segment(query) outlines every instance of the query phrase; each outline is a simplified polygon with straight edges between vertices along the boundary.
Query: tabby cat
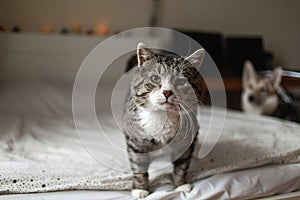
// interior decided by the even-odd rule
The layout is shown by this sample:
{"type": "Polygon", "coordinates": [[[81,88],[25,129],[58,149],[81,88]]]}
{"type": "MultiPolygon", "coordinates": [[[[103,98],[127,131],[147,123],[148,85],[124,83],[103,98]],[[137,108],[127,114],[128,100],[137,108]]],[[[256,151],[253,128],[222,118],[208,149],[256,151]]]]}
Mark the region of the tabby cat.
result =
{"type": "Polygon", "coordinates": [[[148,168],[152,160],[160,156],[167,154],[171,156],[174,166],[173,181],[177,191],[190,191],[192,186],[187,181],[186,177],[197,136],[199,127],[196,118],[198,106],[202,99],[204,83],[202,78],[198,70],[202,63],[205,55],[204,49],[200,49],[196,51],[188,57],[182,57],[172,53],[159,53],[154,49],[147,48],[144,44],[139,43],[137,47],[137,55],[138,65],[135,69],[135,74],[131,83],[130,94],[124,112],[124,125],[123,129],[126,139],[128,155],[131,167],[134,177],[132,195],[139,198],[145,197],[149,194],[148,177],[148,168]]]}

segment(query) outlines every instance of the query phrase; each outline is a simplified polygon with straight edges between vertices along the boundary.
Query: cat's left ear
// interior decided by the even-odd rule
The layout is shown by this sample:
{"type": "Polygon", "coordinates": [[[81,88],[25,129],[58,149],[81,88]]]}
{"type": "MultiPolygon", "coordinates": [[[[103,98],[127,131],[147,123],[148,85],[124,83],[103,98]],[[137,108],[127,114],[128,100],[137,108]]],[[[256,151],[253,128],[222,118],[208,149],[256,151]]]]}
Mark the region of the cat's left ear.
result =
{"type": "Polygon", "coordinates": [[[274,88],[280,87],[279,86],[281,82],[282,74],[283,72],[282,67],[276,67],[272,72],[271,77],[270,75],[271,82],[274,88]]]}
{"type": "Polygon", "coordinates": [[[155,58],[155,54],[148,48],[142,43],[140,42],[137,47],[137,52],[138,66],[140,67],[142,66],[147,62],[155,58]]]}
{"type": "Polygon", "coordinates": [[[192,54],[186,57],[185,60],[186,61],[187,61],[193,65],[198,71],[203,62],[205,55],[205,51],[202,47],[202,49],[199,49],[192,54]]]}

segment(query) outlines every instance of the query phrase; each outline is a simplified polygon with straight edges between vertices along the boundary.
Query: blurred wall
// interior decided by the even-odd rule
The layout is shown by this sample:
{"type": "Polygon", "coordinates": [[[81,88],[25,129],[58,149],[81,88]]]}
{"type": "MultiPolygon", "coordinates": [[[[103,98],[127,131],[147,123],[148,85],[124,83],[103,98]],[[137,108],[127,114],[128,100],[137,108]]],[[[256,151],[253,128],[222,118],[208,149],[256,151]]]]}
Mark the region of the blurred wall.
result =
{"type": "Polygon", "coordinates": [[[300,44],[300,0],[191,0],[185,1],[175,0],[164,0],[165,7],[162,21],[162,25],[170,27],[181,27],[193,29],[210,30],[220,31],[226,34],[263,35],[266,49],[272,51],[274,55],[276,65],[282,65],[286,67],[300,70],[300,58],[299,54],[300,44]]]}
{"type": "MultiPolygon", "coordinates": [[[[300,44],[300,1],[296,0],[183,0],[161,0],[158,15],[159,21],[157,25],[170,28],[182,28],[207,31],[218,31],[228,34],[263,35],[265,42],[265,48],[273,52],[276,65],[282,65],[288,68],[300,70],[300,58],[299,54],[300,44]]],[[[152,1],[148,0],[0,0],[0,24],[10,29],[16,24],[20,24],[25,31],[39,31],[44,24],[52,25],[55,31],[59,31],[63,27],[68,26],[75,21],[81,24],[83,29],[94,28],[100,24],[106,24],[111,33],[137,27],[147,26],[149,25],[152,1]]]]}

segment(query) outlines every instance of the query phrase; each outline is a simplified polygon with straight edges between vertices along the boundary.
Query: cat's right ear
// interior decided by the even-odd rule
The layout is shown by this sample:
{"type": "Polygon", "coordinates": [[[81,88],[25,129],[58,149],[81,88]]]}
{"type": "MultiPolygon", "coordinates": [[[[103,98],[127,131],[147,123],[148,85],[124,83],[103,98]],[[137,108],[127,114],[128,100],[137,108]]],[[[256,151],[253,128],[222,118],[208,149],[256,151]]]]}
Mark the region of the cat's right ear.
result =
{"type": "Polygon", "coordinates": [[[154,53],[142,43],[140,42],[137,47],[137,51],[138,67],[139,67],[143,66],[145,63],[151,60],[155,57],[154,53]]]}
{"type": "Polygon", "coordinates": [[[255,80],[257,77],[257,75],[253,65],[251,61],[250,60],[246,60],[244,63],[243,71],[242,80],[243,84],[249,83],[250,80],[255,80]]]}

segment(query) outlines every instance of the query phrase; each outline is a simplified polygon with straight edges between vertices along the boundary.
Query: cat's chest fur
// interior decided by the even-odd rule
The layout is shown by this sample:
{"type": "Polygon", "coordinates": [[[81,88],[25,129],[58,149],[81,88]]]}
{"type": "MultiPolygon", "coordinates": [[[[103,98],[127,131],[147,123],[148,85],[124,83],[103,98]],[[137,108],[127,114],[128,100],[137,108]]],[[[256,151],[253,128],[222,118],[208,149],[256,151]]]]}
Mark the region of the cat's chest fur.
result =
{"type": "Polygon", "coordinates": [[[163,144],[165,144],[169,142],[176,134],[179,128],[180,122],[180,117],[178,113],[174,112],[168,112],[160,110],[161,111],[151,110],[147,110],[143,108],[141,108],[137,113],[139,120],[138,124],[143,131],[143,136],[149,138],[153,138],[163,144]]]}

